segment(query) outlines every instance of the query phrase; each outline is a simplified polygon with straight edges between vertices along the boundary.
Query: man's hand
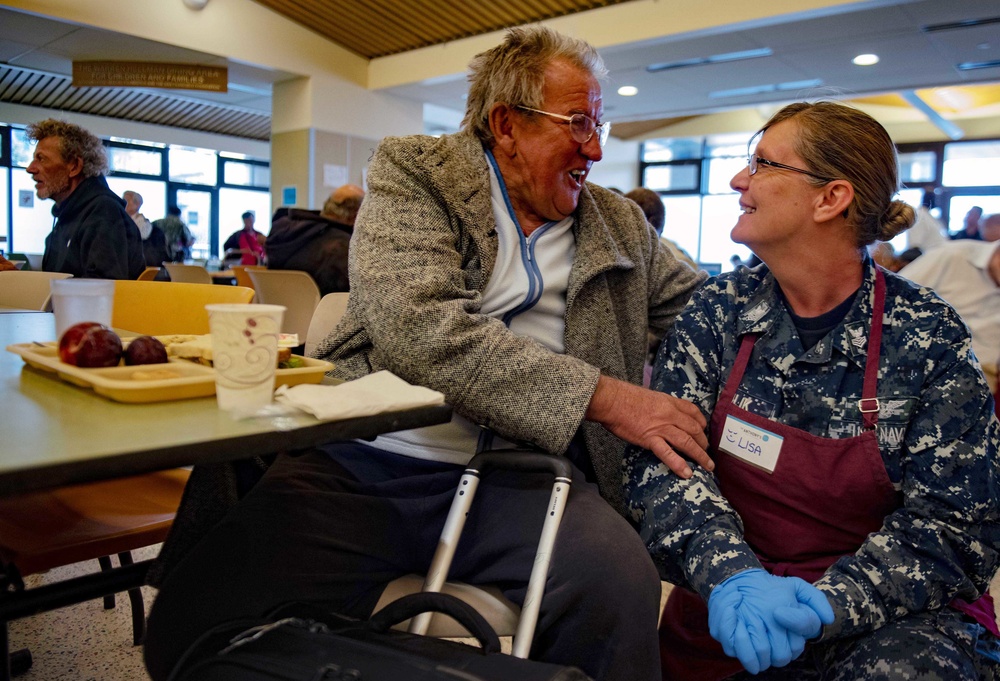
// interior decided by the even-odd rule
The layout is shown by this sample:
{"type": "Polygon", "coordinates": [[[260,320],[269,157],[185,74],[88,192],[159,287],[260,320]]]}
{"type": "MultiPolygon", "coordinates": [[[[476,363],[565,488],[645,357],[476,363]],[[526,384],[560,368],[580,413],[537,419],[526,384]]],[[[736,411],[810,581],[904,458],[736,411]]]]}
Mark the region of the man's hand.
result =
{"type": "Polygon", "coordinates": [[[708,442],[705,434],[706,420],[698,408],[690,402],[602,375],[586,412],[585,419],[599,423],[616,436],[651,451],[676,474],[685,479],[691,477],[692,471],[680,452],[710,471],[715,465],[707,454],[708,442]]]}

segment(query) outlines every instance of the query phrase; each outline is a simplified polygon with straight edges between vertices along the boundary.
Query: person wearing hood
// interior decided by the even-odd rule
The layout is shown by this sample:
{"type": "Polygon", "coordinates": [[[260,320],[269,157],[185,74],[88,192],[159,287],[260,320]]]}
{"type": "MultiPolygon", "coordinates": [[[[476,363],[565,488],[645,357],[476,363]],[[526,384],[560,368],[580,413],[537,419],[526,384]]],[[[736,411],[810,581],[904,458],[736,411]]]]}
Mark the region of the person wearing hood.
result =
{"type": "Polygon", "coordinates": [[[349,245],[354,223],[365,194],[361,187],[349,184],[335,189],[327,199],[321,211],[316,211],[282,207],[273,216],[272,226],[265,243],[269,268],[299,270],[309,273],[316,282],[322,295],[334,292],[349,292],[348,259],[349,245]]]}

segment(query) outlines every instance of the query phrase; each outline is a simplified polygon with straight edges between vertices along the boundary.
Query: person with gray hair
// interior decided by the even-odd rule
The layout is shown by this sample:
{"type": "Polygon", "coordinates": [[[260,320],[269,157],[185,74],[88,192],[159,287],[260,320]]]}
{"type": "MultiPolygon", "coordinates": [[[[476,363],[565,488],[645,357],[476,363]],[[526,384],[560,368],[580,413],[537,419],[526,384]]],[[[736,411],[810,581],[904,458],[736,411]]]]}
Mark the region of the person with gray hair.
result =
{"type": "Polygon", "coordinates": [[[165,235],[162,229],[149,221],[140,211],[143,201],[142,197],[138,192],[127,190],[122,193],[122,197],[126,202],[126,211],[134,221],[140,233],[145,263],[147,267],[160,267],[165,262],[169,260],[165,235]]]}
{"type": "Polygon", "coordinates": [[[322,294],[350,291],[348,262],[350,241],[354,223],[365,194],[364,190],[356,185],[348,184],[334,190],[326,200],[321,211],[282,207],[277,210],[272,219],[272,226],[265,243],[269,268],[305,271],[313,277],[322,294]]]}
{"type": "MultiPolygon", "coordinates": [[[[660,678],[656,632],[661,581],[640,540],[624,518],[620,467],[625,441],[653,449],[676,474],[691,475],[686,456],[709,468],[703,419],[691,403],[641,388],[648,327],[662,335],[705,275],[676,262],[633,202],[585,180],[608,136],[599,81],[606,69],[592,46],[543,27],[511,29],[501,44],[476,56],[471,62],[469,96],[462,130],[455,135],[385,138],[368,166],[368,190],[355,224],[350,257],[351,292],[345,316],[314,354],[335,363],[334,376],[349,380],[384,370],[443,393],[455,412],[449,424],[388,434],[369,442],[340,442],[277,459],[257,485],[167,578],[150,615],[146,660],[153,679],[161,681],[193,638],[220,620],[264,612],[283,600],[306,597],[353,616],[368,617],[388,582],[407,573],[426,571],[463,468],[477,452],[528,445],[567,458],[574,468],[572,489],[556,541],[531,658],[581,668],[591,677],[608,681],[652,681],[660,678]],[[288,570],[290,556],[304,569],[288,570]]],[[[522,602],[551,488],[550,477],[498,471],[484,476],[450,574],[458,581],[496,584],[512,602],[522,602]]]]}
{"type": "Polygon", "coordinates": [[[100,139],[80,126],[54,119],[47,119],[27,126],[28,138],[37,142],[31,162],[26,169],[34,181],[38,198],[55,200],[52,213],[56,219],[51,232],[46,238],[42,267],[44,271],[65,272],[81,278],[135,279],[145,267],[139,230],[125,209],[125,201],[110,191],[104,176],[108,167],[106,155],[100,139]]]}

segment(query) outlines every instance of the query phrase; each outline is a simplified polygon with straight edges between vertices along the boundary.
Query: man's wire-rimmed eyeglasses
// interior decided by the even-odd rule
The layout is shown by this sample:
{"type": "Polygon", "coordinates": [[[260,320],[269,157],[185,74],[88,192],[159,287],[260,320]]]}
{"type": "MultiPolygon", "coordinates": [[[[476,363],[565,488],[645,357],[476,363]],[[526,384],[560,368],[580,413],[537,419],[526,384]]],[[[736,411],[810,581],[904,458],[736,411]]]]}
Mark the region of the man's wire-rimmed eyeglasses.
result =
{"type": "Polygon", "coordinates": [[[810,171],[765,159],[754,153],[749,155],[747,161],[750,176],[755,175],[760,165],[763,165],[796,172],[812,177],[825,182],[831,182],[835,178],[830,178],[818,175],[810,171]]]}
{"type": "Polygon", "coordinates": [[[590,141],[596,131],[599,143],[602,148],[607,141],[610,131],[610,122],[599,124],[593,119],[586,115],[579,113],[568,116],[540,110],[522,105],[517,105],[520,109],[549,116],[567,122],[573,139],[582,145],[590,141]]]}

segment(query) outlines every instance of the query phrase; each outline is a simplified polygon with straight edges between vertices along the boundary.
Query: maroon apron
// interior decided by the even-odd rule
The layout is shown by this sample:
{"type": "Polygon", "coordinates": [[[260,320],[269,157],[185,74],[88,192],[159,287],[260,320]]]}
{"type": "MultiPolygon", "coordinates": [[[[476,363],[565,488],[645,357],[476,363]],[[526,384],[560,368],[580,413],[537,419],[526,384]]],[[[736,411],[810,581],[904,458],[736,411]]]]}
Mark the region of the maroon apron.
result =
{"type": "MultiPolygon", "coordinates": [[[[876,430],[879,409],[876,388],[886,287],[882,271],[877,271],[873,312],[860,410],[865,428],[859,436],[840,439],[824,438],[753,414],[732,403],[758,337],[754,334],[745,335],[729,378],[713,412],[709,429],[719,488],[744,522],[744,537],[765,568],[774,575],[799,577],[812,584],[840,557],[854,554],[870,533],[880,531],[885,517],[901,505],[901,496],[892,486],[879,451],[876,430]],[[783,438],[779,456],[771,473],[718,449],[728,415],[783,438]]],[[[672,589],[660,623],[660,648],[664,679],[722,679],[743,671],[739,661],[725,655],[720,644],[708,632],[707,606],[701,597],[683,588],[672,589]]]]}

